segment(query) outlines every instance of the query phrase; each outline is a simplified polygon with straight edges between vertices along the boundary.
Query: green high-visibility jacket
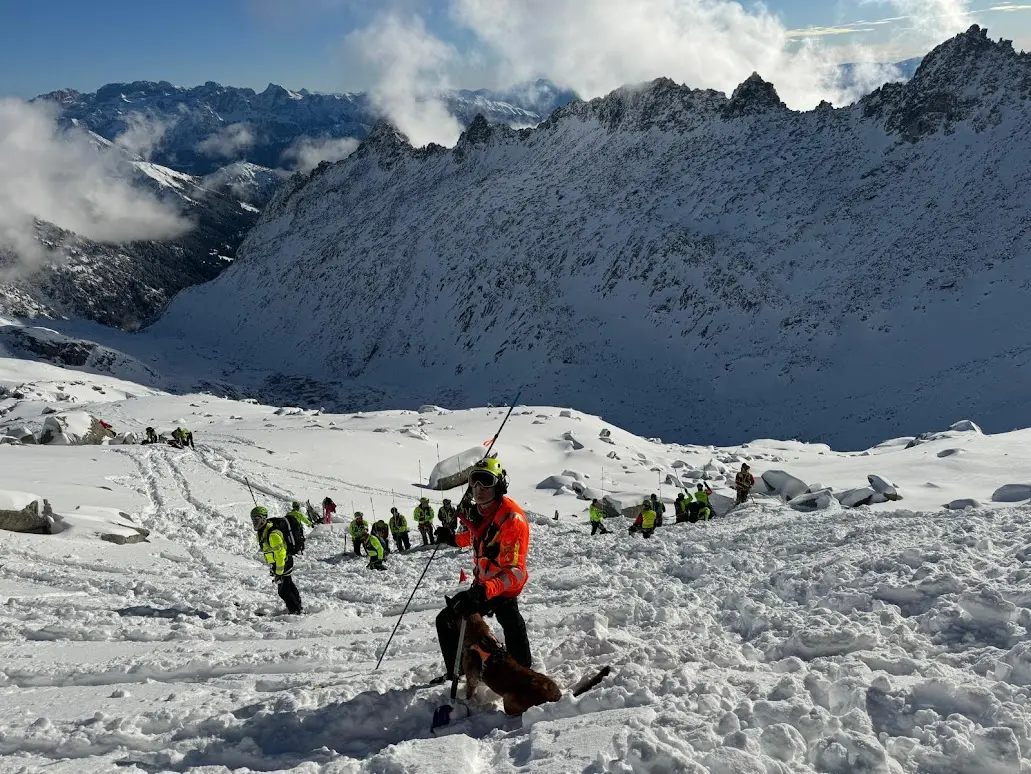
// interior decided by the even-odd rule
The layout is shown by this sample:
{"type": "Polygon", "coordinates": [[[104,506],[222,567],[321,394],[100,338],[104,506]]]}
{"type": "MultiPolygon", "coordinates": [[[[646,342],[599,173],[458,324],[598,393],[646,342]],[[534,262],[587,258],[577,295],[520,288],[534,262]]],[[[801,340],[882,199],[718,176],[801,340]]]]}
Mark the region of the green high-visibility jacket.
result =
{"type": "Polygon", "coordinates": [[[370,533],[364,543],[367,553],[371,559],[382,561],[384,557],[384,550],[381,541],[374,535],[370,533]]]}
{"type": "Polygon", "coordinates": [[[306,515],[297,510],[292,510],[287,513],[287,517],[298,523],[311,527],[313,526],[311,521],[307,517],[306,515]]]}
{"type": "Polygon", "coordinates": [[[400,534],[406,534],[409,530],[406,517],[402,514],[398,513],[391,517],[389,524],[391,534],[397,535],[400,534]]]}
{"type": "Polygon", "coordinates": [[[361,532],[368,530],[368,525],[364,520],[353,519],[349,526],[349,533],[353,539],[358,540],[360,537],[361,532]]]}
{"type": "Polygon", "coordinates": [[[650,508],[646,508],[642,513],[642,521],[641,523],[642,529],[652,529],[655,527],[655,523],[657,516],[655,511],[650,508]]]}
{"type": "Polygon", "coordinates": [[[599,507],[592,505],[590,507],[590,522],[601,522],[604,518],[604,511],[599,507]]]}
{"type": "Polygon", "coordinates": [[[709,496],[706,492],[702,491],[695,491],[694,497],[696,501],[702,503],[707,506],[710,506],[709,496]]]}
{"type": "Polygon", "coordinates": [[[287,552],[285,537],[280,530],[275,528],[269,523],[256,535],[265,560],[273,569],[277,576],[288,574],[286,570],[287,552]]]}
{"type": "Polygon", "coordinates": [[[414,518],[416,522],[420,524],[427,523],[431,523],[434,519],[434,513],[431,506],[417,506],[414,511],[414,518]]]}
{"type": "Polygon", "coordinates": [[[442,505],[437,514],[439,519],[443,525],[453,527],[457,522],[456,510],[455,510],[454,506],[446,506],[442,505]]]}

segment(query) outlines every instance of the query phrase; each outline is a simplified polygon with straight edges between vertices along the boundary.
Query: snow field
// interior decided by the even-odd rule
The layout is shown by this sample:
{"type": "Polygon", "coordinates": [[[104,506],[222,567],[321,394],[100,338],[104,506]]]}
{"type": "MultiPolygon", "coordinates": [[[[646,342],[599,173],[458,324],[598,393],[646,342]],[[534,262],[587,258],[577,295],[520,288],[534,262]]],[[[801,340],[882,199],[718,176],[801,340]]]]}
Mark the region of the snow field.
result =
{"type": "MultiPolygon", "coordinates": [[[[590,692],[508,719],[482,690],[476,713],[435,736],[428,731],[432,710],[446,699],[447,686],[422,687],[442,670],[432,619],[471,560],[451,547],[439,551],[378,672],[372,668],[429,554],[426,548],[387,558],[387,573],[372,573],[345,545],[345,524],[354,508],[385,519],[393,502],[408,514],[423,493],[438,505],[443,494],[414,486],[442,459],[490,439],[506,410],[349,415],[277,414],[272,407],[202,396],[144,395],[86,407],[122,431],[182,423],[196,433],[196,452],[162,446],[0,447],[0,487],[45,496],[73,527],[53,536],[0,533],[0,635],[5,655],[0,674],[0,770],[78,772],[139,771],[455,772],[1021,772],[1031,763],[1031,608],[1028,503],[991,503],[996,488],[1025,479],[1028,431],[991,436],[961,430],[911,448],[893,442],[856,455],[796,442],[759,441],[737,449],[671,446],[635,437],[592,416],[545,407],[517,407],[496,448],[531,519],[530,580],[521,599],[537,664],[567,689],[608,663],[614,673],[590,692]],[[650,541],[626,535],[627,520],[609,519],[612,535],[590,538],[584,499],[535,486],[554,475],[608,491],[650,494],[667,475],[712,467],[715,491],[730,494],[725,478],[747,457],[756,475],[773,468],[836,491],[864,485],[873,473],[898,485],[903,501],[805,514],[764,496],[713,522],[662,527],[650,541]],[[302,616],[255,615],[280,608],[246,520],[252,504],[244,478],[262,503],[283,513],[289,500],[335,499],[343,522],[314,530],[295,573],[307,612],[302,616]],[[121,510],[151,531],[149,542],[119,547],[99,540],[89,523],[121,510]],[[944,502],[972,497],[986,506],[947,512],[944,502]],[[967,453],[940,457],[939,450],[961,446],[967,453]]],[[[42,421],[37,402],[13,405],[7,421],[42,421]]]]}

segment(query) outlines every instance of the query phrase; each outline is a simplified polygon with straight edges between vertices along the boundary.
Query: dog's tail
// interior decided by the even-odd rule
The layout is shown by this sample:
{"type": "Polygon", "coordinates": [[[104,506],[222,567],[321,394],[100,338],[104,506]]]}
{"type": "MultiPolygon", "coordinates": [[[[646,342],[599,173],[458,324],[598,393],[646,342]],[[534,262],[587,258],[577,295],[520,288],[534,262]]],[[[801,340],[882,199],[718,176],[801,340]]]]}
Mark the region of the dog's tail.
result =
{"type": "Polygon", "coordinates": [[[577,697],[597,686],[611,671],[611,667],[606,665],[593,677],[585,682],[583,682],[573,689],[572,696],[577,697]]]}

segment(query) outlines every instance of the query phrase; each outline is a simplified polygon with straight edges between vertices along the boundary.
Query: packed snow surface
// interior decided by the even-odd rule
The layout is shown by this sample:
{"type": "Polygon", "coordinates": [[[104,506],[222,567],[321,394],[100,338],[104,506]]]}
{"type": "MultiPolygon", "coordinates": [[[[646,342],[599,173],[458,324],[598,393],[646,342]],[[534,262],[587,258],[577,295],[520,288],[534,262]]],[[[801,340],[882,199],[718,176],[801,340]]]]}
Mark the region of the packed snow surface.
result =
{"type": "MultiPolygon", "coordinates": [[[[430,554],[422,548],[387,558],[388,572],[370,572],[345,543],[345,523],[356,508],[383,519],[393,503],[409,514],[420,496],[461,495],[422,488],[435,464],[492,438],[507,409],[352,414],[276,413],[277,407],[201,394],[175,397],[98,378],[106,392],[87,390],[71,402],[124,432],[184,425],[195,432],[196,451],[163,446],[0,446],[0,488],[45,496],[69,527],[53,535],[4,534],[0,583],[0,770],[61,773],[201,771],[386,772],[1021,772],[1031,765],[1031,592],[1027,591],[1031,506],[991,501],[994,490],[1025,478],[1031,462],[1031,430],[989,435],[951,430],[909,449],[903,439],[859,453],[840,453],[818,444],[762,440],[731,449],[672,445],[637,437],[595,416],[540,406],[516,407],[495,448],[531,521],[530,580],[521,599],[537,666],[567,688],[608,664],[614,673],[585,695],[532,709],[519,719],[503,716],[486,691],[441,734],[430,734],[431,714],[447,697],[447,686],[424,687],[443,671],[432,619],[471,562],[468,552],[439,550],[378,671],[375,662],[430,554]],[[551,475],[634,496],[676,496],[665,476],[695,470],[721,495],[743,460],[757,477],[776,469],[805,482],[825,505],[830,494],[865,487],[871,474],[891,482],[903,500],[804,513],[767,493],[709,523],[663,526],[650,540],[627,536],[628,519],[609,518],[612,534],[590,538],[585,499],[535,487],[551,475]],[[306,613],[282,616],[247,520],[252,501],[245,480],[261,503],[282,514],[291,500],[335,499],[341,523],[317,527],[295,572],[306,613]],[[120,546],[98,538],[106,530],[136,531],[133,524],[150,531],[148,541],[120,546]],[[952,512],[943,506],[966,497],[976,505],[952,512]],[[940,450],[959,447],[967,453],[940,458],[940,450]]],[[[61,368],[0,360],[0,385],[15,366],[23,399],[3,398],[1,422],[38,429],[61,368]]]]}

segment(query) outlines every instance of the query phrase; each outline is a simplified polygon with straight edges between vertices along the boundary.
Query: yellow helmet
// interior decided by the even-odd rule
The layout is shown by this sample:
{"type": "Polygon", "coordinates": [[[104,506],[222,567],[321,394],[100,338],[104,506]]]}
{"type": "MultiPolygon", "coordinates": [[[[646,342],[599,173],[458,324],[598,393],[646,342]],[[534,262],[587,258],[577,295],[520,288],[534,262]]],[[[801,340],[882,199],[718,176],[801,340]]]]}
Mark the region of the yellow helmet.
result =
{"type": "Polygon", "coordinates": [[[469,478],[470,485],[478,484],[484,487],[495,487],[496,494],[501,495],[507,493],[508,484],[506,472],[498,458],[484,458],[475,464],[470,471],[469,478]]]}

